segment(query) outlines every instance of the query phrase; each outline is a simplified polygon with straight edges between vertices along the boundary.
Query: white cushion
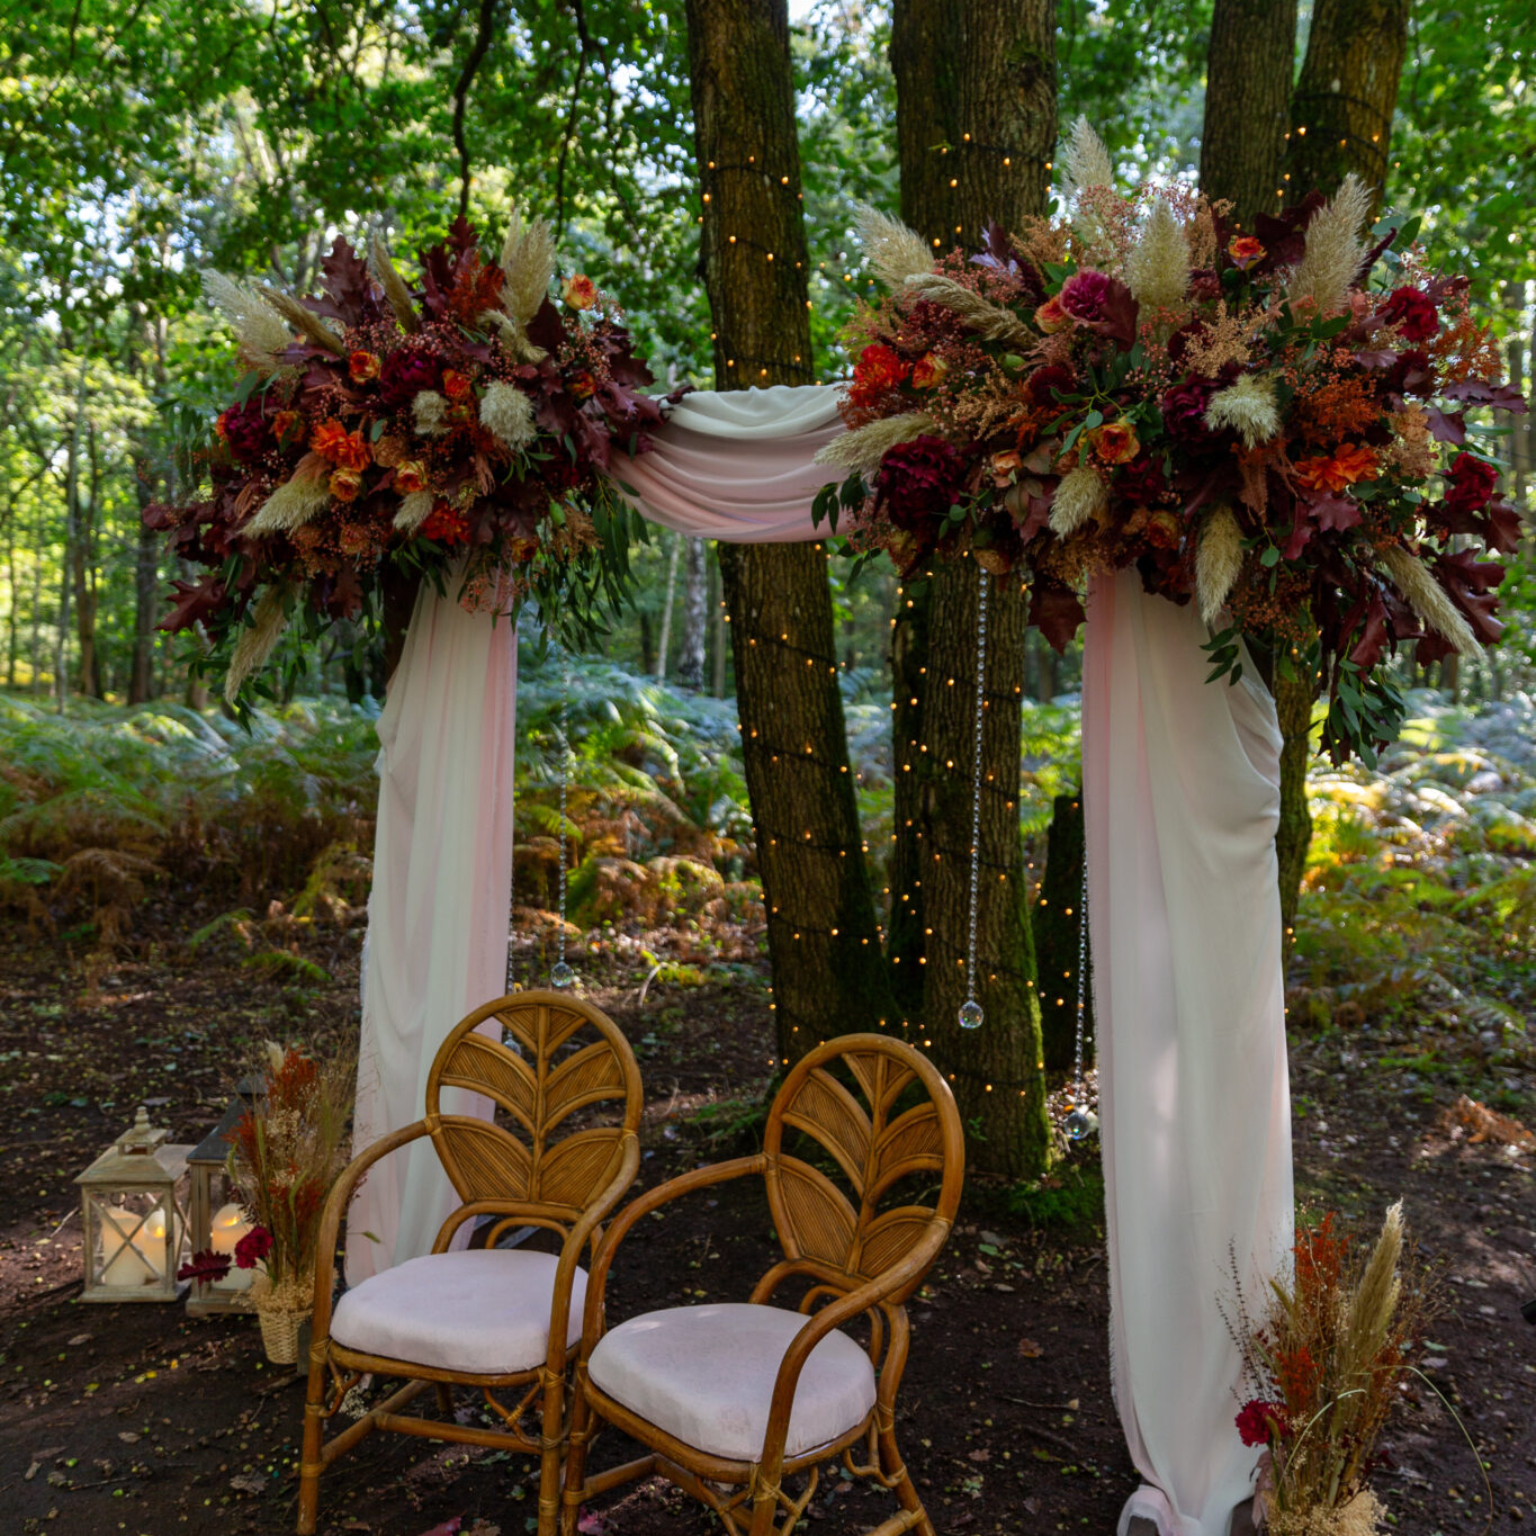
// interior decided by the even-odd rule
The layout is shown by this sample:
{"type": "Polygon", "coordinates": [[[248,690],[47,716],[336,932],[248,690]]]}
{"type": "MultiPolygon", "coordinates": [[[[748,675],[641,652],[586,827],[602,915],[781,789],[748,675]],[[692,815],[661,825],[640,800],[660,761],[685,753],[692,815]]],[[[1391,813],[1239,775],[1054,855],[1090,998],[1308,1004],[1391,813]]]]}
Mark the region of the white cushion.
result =
{"type": "MultiPolygon", "coordinates": [[[[800,1313],[765,1305],[736,1303],[676,1308],[651,1312],[626,1321],[605,1335],[589,1357],[590,1379],[604,1394],[665,1432],[699,1451],[734,1460],[756,1462],[761,1455],[778,1368],[793,1339],[810,1319],[800,1313]]],[[[875,1374],[869,1355],[848,1335],[834,1330],[813,1349],[798,1379],[785,1448],[786,1456],[795,1457],[838,1438],[864,1421],[877,1400],[875,1374]]]]}
{"type": "MultiPolygon", "coordinates": [[[[332,1318],[331,1337],[347,1349],[466,1374],[507,1374],[539,1367],[546,1359],[557,1257],[545,1253],[495,1249],[458,1251],[417,1257],[368,1278],[342,1295],[332,1318]]],[[[579,1340],[587,1277],[579,1266],[574,1273],[567,1347],[579,1340]]]]}

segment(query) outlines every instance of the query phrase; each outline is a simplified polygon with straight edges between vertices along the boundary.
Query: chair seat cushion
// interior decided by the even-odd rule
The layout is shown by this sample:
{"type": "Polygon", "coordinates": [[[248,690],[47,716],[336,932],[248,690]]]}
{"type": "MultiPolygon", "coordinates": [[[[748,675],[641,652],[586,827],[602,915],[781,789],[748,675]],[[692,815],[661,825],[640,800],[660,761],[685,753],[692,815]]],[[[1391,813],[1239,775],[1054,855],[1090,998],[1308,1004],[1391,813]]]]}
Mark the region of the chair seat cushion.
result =
{"type": "MultiPolygon", "coordinates": [[[[663,1431],[699,1451],[733,1460],[755,1462],[761,1455],[777,1372],[789,1345],[809,1319],[797,1312],[759,1304],[714,1304],[654,1311],[628,1320],[605,1335],[590,1355],[589,1378],[604,1394],[663,1431]]],[[[860,1425],[876,1403],[875,1373],[867,1352],[848,1335],[834,1330],[814,1348],[799,1377],[786,1442],[786,1456],[795,1457],[828,1443],[860,1425]]]]}
{"type": "MultiPolygon", "coordinates": [[[[334,1341],[351,1350],[465,1374],[502,1375],[537,1368],[546,1361],[550,1314],[558,1259],[546,1253],[494,1249],[457,1251],[417,1257],[368,1278],[340,1297],[329,1330],[334,1341]]],[[[579,1340],[587,1277],[579,1267],[574,1272],[567,1346],[579,1340]]]]}

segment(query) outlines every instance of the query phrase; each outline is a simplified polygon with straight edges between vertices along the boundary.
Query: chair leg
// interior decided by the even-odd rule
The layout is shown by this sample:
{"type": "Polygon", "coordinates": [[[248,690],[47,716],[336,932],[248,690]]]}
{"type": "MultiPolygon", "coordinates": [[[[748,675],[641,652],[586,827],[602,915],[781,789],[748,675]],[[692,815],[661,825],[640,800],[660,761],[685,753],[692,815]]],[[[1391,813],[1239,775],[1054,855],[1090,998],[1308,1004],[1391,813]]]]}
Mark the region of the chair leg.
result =
{"type": "Polygon", "coordinates": [[[561,1475],[564,1445],[563,1424],[565,1382],[563,1374],[546,1371],[544,1379],[544,1399],[541,1418],[541,1453],[537,1536],[557,1536],[561,1512],[561,1475]]]}
{"type": "Polygon", "coordinates": [[[585,1373],[583,1363],[577,1362],[572,1385],[569,1426],[566,1439],[565,1472],[561,1494],[559,1536],[576,1536],[583,1500],[586,1456],[589,1438],[596,1426],[585,1396],[585,1373]]]}
{"type": "Polygon", "coordinates": [[[934,1527],[917,1492],[909,1471],[906,1467],[896,1442],[893,1416],[882,1414],[882,1421],[879,1426],[878,1439],[883,1472],[890,1481],[901,1507],[919,1517],[913,1528],[922,1536],[936,1536],[934,1527]]]}
{"type": "Polygon", "coordinates": [[[436,1394],[439,1411],[445,1419],[452,1420],[454,1411],[451,1388],[449,1384],[440,1382],[436,1386],[436,1394]]]}
{"type": "Polygon", "coordinates": [[[323,1443],[325,1420],[325,1366],[323,1358],[312,1352],[307,1387],[301,1456],[297,1524],[298,1536],[313,1536],[317,1524],[319,1481],[324,1468],[323,1443]]]}

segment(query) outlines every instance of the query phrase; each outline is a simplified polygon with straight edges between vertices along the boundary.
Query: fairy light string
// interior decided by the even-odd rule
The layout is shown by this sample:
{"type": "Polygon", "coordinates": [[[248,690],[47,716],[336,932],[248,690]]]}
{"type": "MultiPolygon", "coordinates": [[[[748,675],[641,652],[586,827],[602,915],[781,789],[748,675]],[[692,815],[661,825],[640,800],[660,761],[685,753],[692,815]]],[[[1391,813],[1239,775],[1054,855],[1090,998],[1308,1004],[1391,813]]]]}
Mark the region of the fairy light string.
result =
{"type": "Polygon", "coordinates": [[[1087,919],[1088,872],[1085,854],[1081,895],[1077,916],[1079,932],[1075,1029],[1074,1070],[1072,1089],[1071,1108],[1064,1121],[1064,1132],[1071,1141],[1081,1140],[1098,1127],[1097,1117],[1087,1109],[1084,1076],[1084,1056],[1088,927],[1087,919]]]}

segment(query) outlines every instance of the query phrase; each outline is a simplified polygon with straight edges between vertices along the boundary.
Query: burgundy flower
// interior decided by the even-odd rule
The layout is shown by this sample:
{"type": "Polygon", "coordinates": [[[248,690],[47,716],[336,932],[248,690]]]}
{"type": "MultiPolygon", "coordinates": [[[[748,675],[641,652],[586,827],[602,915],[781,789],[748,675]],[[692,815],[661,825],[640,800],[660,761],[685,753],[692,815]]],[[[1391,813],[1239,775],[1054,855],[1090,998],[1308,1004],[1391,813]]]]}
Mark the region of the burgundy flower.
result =
{"type": "Polygon", "coordinates": [[[1198,301],[1213,302],[1221,297],[1222,290],[1219,276],[1213,268],[1194,269],[1189,276],[1189,292],[1191,297],[1198,301]]]}
{"type": "Polygon", "coordinates": [[[1235,1419],[1243,1445],[1253,1447],[1266,1444],[1272,1435],[1283,1437],[1288,1431],[1288,1424],[1283,1405],[1260,1399],[1254,1399],[1245,1404],[1235,1419]]]}
{"type": "Polygon", "coordinates": [[[1426,341],[1436,335],[1439,329],[1439,318],[1435,305],[1420,289],[1404,286],[1393,291],[1379,312],[1382,319],[1398,328],[1405,339],[1414,342],[1426,341]]]}
{"type": "Polygon", "coordinates": [[[1130,506],[1143,506],[1160,501],[1167,491],[1168,484],[1161,465],[1160,457],[1144,452],[1123,467],[1113,480],[1114,497],[1130,506]]]}
{"type": "Polygon", "coordinates": [[[1205,423],[1205,415],[1211,398],[1218,386],[1212,381],[1193,378],[1184,383],[1174,386],[1163,395],[1160,403],[1165,428],[1171,437],[1186,444],[1193,444],[1208,440],[1214,436],[1205,423]]]}
{"type": "Polygon", "coordinates": [[[1448,488],[1445,500],[1448,510],[1454,513],[1468,513],[1481,511],[1491,499],[1497,486],[1497,472],[1494,466],[1468,453],[1460,453],[1447,474],[1448,488]]]}
{"type": "Polygon", "coordinates": [[[1092,325],[1104,320],[1108,314],[1111,292],[1111,280],[1105,273],[1086,267],[1067,279],[1058,296],[1061,308],[1074,320],[1087,325],[1092,325]]]}
{"type": "Polygon", "coordinates": [[[1049,407],[1056,404],[1052,391],[1069,394],[1075,389],[1076,379],[1071,369],[1062,364],[1050,364],[1034,371],[1024,380],[1023,388],[1031,404],[1038,407],[1049,407]]]}
{"type": "Polygon", "coordinates": [[[242,1269],[251,1269],[267,1258],[274,1246],[271,1231],[259,1225],[254,1227],[236,1244],[234,1257],[236,1265],[242,1269]]]}
{"type": "Polygon", "coordinates": [[[439,364],[432,355],[406,345],[389,354],[382,362],[379,377],[379,393],[382,405],[390,409],[396,409],[409,403],[420,391],[436,389],[439,378],[439,364]]]}
{"type": "Polygon", "coordinates": [[[1408,392],[1424,395],[1433,392],[1435,375],[1432,362],[1427,353],[1420,349],[1411,349],[1401,353],[1383,376],[1382,388],[1386,393],[1398,395],[1408,392]]]}
{"type": "Polygon", "coordinates": [[[189,1262],[181,1266],[177,1272],[177,1281],[191,1281],[212,1282],[221,1281],[227,1277],[231,1266],[230,1255],[217,1253],[212,1250],[205,1250],[194,1254],[189,1262]]]}
{"type": "Polygon", "coordinates": [[[890,521],[898,527],[918,531],[941,520],[961,490],[968,470],[965,461],[953,445],[941,438],[925,435],[890,449],[884,457],[876,482],[877,493],[890,521]]]}
{"type": "Polygon", "coordinates": [[[247,462],[259,459],[269,443],[269,429],[261,397],[254,395],[242,405],[230,407],[219,418],[218,429],[236,459],[247,462]]]}

